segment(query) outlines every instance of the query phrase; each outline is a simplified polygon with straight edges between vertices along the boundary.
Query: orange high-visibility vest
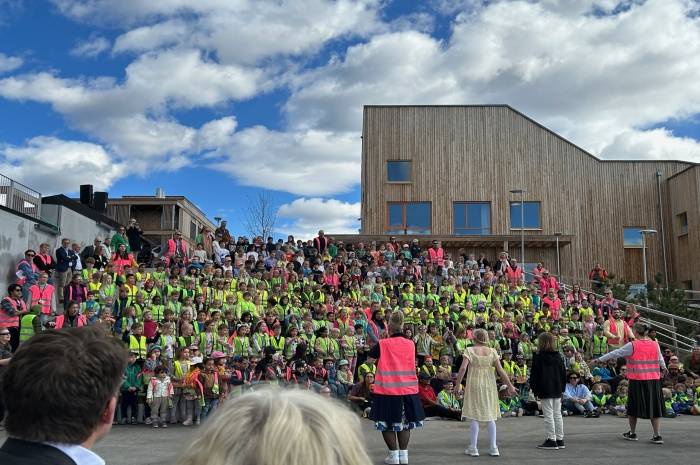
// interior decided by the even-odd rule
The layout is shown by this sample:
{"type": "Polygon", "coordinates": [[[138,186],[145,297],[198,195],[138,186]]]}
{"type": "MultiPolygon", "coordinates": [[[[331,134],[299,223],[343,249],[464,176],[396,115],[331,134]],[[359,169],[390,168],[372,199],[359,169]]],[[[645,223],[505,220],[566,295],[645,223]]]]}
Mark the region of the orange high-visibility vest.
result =
{"type": "Polygon", "coordinates": [[[632,342],[633,350],[633,354],[626,358],[627,378],[631,380],[657,380],[661,378],[658,343],[652,340],[636,340],[632,342]]]}
{"type": "Polygon", "coordinates": [[[415,370],[415,346],[412,341],[403,337],[392,337],[379,340],[380,350],[380,355],[377,367],[373,392],[377,394],[390,395],[409,395],[418,393],[418,382],[415,370]]]}
{"type": "MultiPolygon", "coordinates": [[[[63,326],[65,322],[65,315],[60,315],[56,317],[55,321],[55,325],[54,329],[61,329],[63,326]]],[[[87,320],[85,316],[83,315],[76,315],[77,319],[77,327],[81,327],[86,325],[87,324],[87,320]]]]}
{"type": "Polygon", "coordinates": [[[610,333],[616,336],[612,338],[608,338],[608,344],[617,346],[617,345],[621,344],[620,339],[622,339],[622,343],[628,343],[628,327],[626,322],[621,319],[619,323],[622,327],[623,334],[621,338],[619,336],[619,330],[617,326],[618,322],[614,318],[610,318],[609,321],[610,324],[609,329],[610,333]]]}
{"type": "Polygon", "coordinates": [[[21,300],[17,300],[10,297],[6,297],[2,300],[10,302],[9,303],[15,311],[15,316],[11,316],[0,308],[0,328],[15,328],[20,326],[19,321],[19,313],[26,313],[26,306],[25,302],[21,300]]]}
{"type": "Polygon", "coordinates": [[[31,286],[30,290],[31,298],[31,306],[40,305],[42,309],[42,314],[51,314],[51,302],[53,298],[54,290],[54,286],[50,284],[47,284],[42,291],[37,283],[31,286]]]}
{"type": "Polygon", "coordinates": [[[436,264],[438,266],[444,266],[444,252],[442,246],[436,250],[432,247],[428,249],[430,263],[436,264]]]}

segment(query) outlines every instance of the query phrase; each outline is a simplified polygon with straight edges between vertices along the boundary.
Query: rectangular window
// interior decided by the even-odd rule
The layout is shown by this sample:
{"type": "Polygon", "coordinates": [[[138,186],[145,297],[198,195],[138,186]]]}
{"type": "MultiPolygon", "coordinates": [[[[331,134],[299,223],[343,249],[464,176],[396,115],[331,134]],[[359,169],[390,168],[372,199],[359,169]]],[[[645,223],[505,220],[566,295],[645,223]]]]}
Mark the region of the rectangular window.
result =
{"type": "Polygon", "coordinates": [[[642,237],[641,230],[644,228],[634,227],[627,227],[623,229],[624,243],[624,248],[642,248],[642,237]]]}
{"type": "Polygon", "coordinates": [[[491,229],[490,202],[455,202],[453,205],[453,229],[455,235],[487,235],[491,234],[491,229]]]}
{"type": "Polygon", "coordinates": [[[387,204],[387,234],[430,234],[432,221],[431,212],[431,202],[391,202],[387,204]]]}
{"type": "Polygon", "coordinates": [[[510,203],[510,217],[511,229],[521,229],[521,215],[524,214],[524,229],[541,229],[541,215],[540,202],[536,201],[525,201],[523,210],[521,213],[521,202],[516,201],[510,203]]]}
{"type": "Polygon", "coordinates": [[[190,227],[190,237],[193,241],[194,240],[196,239],[197,231],[197,226],[195,222],[191,222],[190,227]]]}
{"type": "Polygon", "coordinates": [[[676,215],[679,229],[679,236],[686,235],[688,234],[688,221],[687,212],[683,212],[683,213],[676,215]]]}
{"type": "Polygon", "coordinates": [[[412,166],[412,161],[387,161],[387,182],[411,182],[412,166]]]}

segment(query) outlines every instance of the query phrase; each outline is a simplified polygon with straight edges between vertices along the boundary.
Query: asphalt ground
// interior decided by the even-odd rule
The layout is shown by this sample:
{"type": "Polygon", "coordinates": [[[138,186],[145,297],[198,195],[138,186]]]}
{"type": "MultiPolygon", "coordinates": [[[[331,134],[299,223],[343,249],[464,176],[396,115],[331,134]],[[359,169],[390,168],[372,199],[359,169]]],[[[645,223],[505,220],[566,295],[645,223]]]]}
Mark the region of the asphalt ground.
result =
{"type": "MultiPolygon", "coordinates": [[[[480,458],[466,457],[463,452],[468,438],[468,424],[454,421],[427,421],[424,427],[413,432],[409,450],[410,464],[465,464],[478,462],[512,464],[590,463],[601,465],[697,463],[700,453],[700,417],[683,416],[675,419],[662,419],[662,433],[665,445],[653,445],[647,440],[652,436],[649,421],[640,421],[637,431],[640,440],[636,442],[624,441],[620,435],[628,429],[626,419],[610,416],[598,418],[565,417],[566,450],[538,450],[535,446],[543,441],[543,420],[537,417],[503,418],[498,421],[498,444],[501,456],[497,458],[487,456],[489,441],[484,427],[479,442],[480,458]]],[[[197,427],[170,426],[166,429],[157,429],[144,425],[114,426],[110,434],[93,448],[110,465],[173,465],[180,451],[197,432],[197,427]]],[[[369,420],[363,420],[362,424],[368,452],[374,464],[381,464],[387,452],[380,435],[369,420]]],[[[0,432],[0,437],[4,438],[4,432],[0,432]]]]}

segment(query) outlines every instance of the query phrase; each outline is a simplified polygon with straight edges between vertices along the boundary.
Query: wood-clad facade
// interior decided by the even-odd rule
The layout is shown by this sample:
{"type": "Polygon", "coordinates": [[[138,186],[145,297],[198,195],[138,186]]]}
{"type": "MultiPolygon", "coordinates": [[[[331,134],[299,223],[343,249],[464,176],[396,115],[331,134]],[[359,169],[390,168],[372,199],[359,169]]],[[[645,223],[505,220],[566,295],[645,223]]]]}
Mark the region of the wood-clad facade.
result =
{"type": "Polygon", "coordinates": [[[660,234],[648,236],[647,247],[649,277],[663,270],[661,230],[666,240],[666,263],[671,281],[691,281],[700,288],[699,258],[688,264],[678,258],[699,252],[697,239],[677,237],[673,229],[678,214],[688,210],[689,230],[699,226],[700,170],[690,163],[675,161],[602,161],[507,105],[483,106],[368,106],[364,108],[362,160],[361,236],[398,235],[389,227],[390,203],[428,202],[430,206],[430,231],[420,238],[441,237],[448,246],[465,248],[467,252],[490,252],[501,243],[517,258],[520,254],[520,228],[511,228],[510,202],[520,200],[520,194],[509,193],[511,189],[525,188],[524,202],[539,202],[539,227],[526,230],[525,262],[543,261],[550,270],[555,270],[555,233],[560,233],[561,273],[566,281],[582,281],[595,263],[602,263],[608,271],[636,283],[642,283],[642,252],[640,247],[625,247],[623,228],[656,229],[660,234]],[[490,205],[490,234],[475,236],[455,235],[454,202],[481,202],[490,205]],[[387,168],[389,161],[410,161],[410,176],[406,182],[389,182],[387,168]],[[663,228],[661,222],[657,171],[660,175],[663,228]]]}
{"type": "Polygon", "coordinates": [[[686,287],[700,288],[700,236],[700,176],[700,166],[695,165],[675,175],[668,180],[669,197],[671,209],[669,213],[670,226],[669,235],[674,256],[679,258],[673,262],[674,269],[673,274],[675,279],[686,287]]]}

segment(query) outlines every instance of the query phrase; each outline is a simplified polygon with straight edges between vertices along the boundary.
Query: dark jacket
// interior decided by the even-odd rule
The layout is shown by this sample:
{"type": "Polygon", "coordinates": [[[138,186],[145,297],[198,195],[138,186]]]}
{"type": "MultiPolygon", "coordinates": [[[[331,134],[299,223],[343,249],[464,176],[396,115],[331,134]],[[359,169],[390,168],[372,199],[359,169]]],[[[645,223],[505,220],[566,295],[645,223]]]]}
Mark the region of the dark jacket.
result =
{"type": "Polygon", "coordinates": [[[8,438],[0,449],[0,463],[4,464],[21,465],[76,465],[74,461],[60,450],[54,447],[38,443],[21,440],[20,439],[8,438]]]}
{"type": "Polygon", "coordinates": [[[536,397],[544,399],[549,398],[561,398],[565,389],[566,381],[566,372],[562,356],[557,352],[537,352],[533,356],[530,379],[530,386],[536,397]]]}

